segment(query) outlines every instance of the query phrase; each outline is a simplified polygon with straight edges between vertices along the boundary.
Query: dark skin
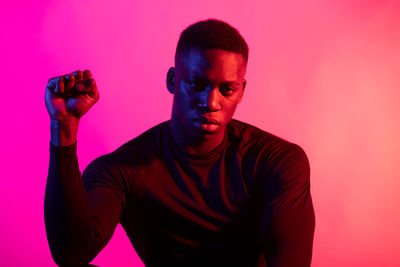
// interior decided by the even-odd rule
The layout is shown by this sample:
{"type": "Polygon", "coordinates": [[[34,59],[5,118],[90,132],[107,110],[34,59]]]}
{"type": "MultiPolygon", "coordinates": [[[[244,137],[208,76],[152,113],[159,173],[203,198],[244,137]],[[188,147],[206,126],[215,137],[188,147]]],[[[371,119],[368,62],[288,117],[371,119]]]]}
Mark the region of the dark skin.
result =
{"type": "MultiPolygon", "coordinates": [[[[246,70],[246,63],[241,54],[219,49],[206,49],[192,48],[185,53],[176,57],[175,67],[170,68],[167,75],[167,88],[174,96],[170,127],[171,133],[176,143],[184,150],[192,154],[203,154],[211,151],[222,142],[228,125],[238,105],[242,100],[246,83],[244,77],[246,70]]],[[[311,223],[315,224],[311,198],[308,202],[307,213],[303,214],[303,210],[290,205],[297,199],[307,194],[307,170],[304,160],[291,165],[286,171],[290,172],[292,165],[295,170],[301,164],[300,172],[291,177],[287,184],[281,184],[283,193],[277,194],[276,201],[282,205],[266,205],[267,209],[262,223],[268,236],[268,241],[264,246],[264,253],[268,266],[289,266],[290,262],[301,261],[305,267],[309,259],[309,252],[312,245],[313,228],[308,227],[311,223]],[[300,182],[294,182],[300,177],[300,182]]],[[[51,123],[51,143],[56,146],[68,146],[76,143],[79,120],[99,99],[99,95],[96,84],[90,71],[77,71],[70,74],[50,79],[46,87],[45,100],[51,123]]],[[[89,201],[77,205],[85,207],[81,210],[89,210],[89,201]]]]}
{"type": "Polygon", "coordinates": [[[66,146],[74,144],[77,139],[77,134],[80,118],[98,101],[99,97],[98,89],[91,73],[89,70],[82,71],[78,70],[70,74],[56,77],[49,79],[45,93],[45,103],[50,117],[51,133],[51,141],[53,145],[60,146],[66,146]]]}
{"type": "MultiPolygon", "coordinates": [[[[178,56],[174,67],[170,68],[167,75],[167,87],[170,93],[174,94],[173,106],[171,120],[171,133],[175,140],[181,148],[190,153],[205,153],[210,151],[220,144],[223,139],[227,125],[234,113],[237,105],[241,102],[246,82],[244,78],[246,70],[246,64],[243,56],[237,53],[219,49],[211,49],[205,50],[198,48],[192,48],[182,55],[178,56]]],[[[51,142],[57,146],[67,146],[76,142],[79,120],[99,99],[99,93],[91,72],[87,70],[83,72],[79,70],[70,74],[50,79],[47,85],[45,99],[51,122],[51,142]]]]}
{"type": "Polygon", "coordinates": [[[244,77],[246,70],[246,64],[243,56],[237,53],[219,49],[208,49],[192,48],[183,54],[178,56],[176,61],[175,68],[171,67],[168,72],[167,79],[167,87],[170,93],[174,94],[173,108],[172,112],[170,129],[173,137],[179,146],[186,151],[193,154],[206,153],[212,150],[222,142],[227,126],[243,96],[246,81],[244,77]]]}

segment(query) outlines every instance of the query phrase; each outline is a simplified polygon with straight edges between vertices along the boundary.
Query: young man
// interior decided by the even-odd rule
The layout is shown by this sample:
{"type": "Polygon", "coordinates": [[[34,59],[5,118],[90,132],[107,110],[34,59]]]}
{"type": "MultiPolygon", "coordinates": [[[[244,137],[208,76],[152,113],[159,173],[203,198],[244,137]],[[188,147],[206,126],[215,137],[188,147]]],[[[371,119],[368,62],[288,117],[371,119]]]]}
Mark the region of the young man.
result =
{"type": "Polygon", "coordinates": [[[248,56],[247,44],[237,31],[226,23],[216,20],[207,20],[191,25],[180,36],[175,57],[175,67],[169,69],[167,76],[167,88],[174,96],[171,120],[156,126],[112,152],[96,159],[87,167],[81,177],[76,156],[76,141],[79,119],[99,98],[97,87],[89,70],[50,79],[46,91],[46,104],[51,120],[50,164],[45,199],[45,220],[49,244],[55,263],[64,266],[83,266],[88,264],[109,241],[117,224],[121,223],[146,266],[251,266],[299,267],[310,265],[315,221],[310,191],[309,168],[307,157],[300,147],[247,124],[232,119],[236,107],[242,99],[246,83],[245,74],[248,56]]]}

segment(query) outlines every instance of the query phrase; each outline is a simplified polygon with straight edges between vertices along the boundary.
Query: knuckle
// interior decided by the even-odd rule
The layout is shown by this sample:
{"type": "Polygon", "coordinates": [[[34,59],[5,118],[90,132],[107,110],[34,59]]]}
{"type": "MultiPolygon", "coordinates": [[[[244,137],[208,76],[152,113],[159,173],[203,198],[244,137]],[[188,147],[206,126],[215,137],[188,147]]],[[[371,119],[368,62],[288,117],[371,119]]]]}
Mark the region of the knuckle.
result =
{"type": "Polygon", "coordinates": [[[90,70],[85,70],[83,73],[84,76],[88,78],[92,78],[93,75],[92,74],[90,70]]]}
{"type": "Polygon", "coordinates": [[[51,77],[48,81],[48,83],[57,83],[59,81],[60,77],[61,76],[57,76],[55,77],[51,77]]]}

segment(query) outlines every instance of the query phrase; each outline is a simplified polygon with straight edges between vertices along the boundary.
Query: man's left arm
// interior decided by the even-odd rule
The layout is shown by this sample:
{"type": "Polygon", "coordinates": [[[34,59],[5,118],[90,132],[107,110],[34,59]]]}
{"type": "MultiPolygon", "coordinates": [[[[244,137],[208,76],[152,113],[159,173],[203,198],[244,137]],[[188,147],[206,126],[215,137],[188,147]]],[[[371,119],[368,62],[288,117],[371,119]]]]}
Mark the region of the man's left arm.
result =
{"type": "Polygon", "coordinates": [[[280,153],[276,154],[273,159],[273,166],[268,166],[266,189],[266,201],[263,214],[262,225],[262,238],[264,255],[268,267],[308,267],[311,263],[313,240],[315,224],[315,216],[310,191],[310,169],[307,157],[303,150],[297,145],[291,144],[280,153]]]}

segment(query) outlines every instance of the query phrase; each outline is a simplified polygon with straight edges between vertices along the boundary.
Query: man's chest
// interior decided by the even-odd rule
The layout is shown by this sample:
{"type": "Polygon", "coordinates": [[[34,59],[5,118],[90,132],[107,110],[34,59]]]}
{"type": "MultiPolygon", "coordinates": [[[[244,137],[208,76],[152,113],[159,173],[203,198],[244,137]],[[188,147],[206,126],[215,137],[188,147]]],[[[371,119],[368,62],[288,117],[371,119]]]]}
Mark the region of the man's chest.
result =
{"type": "Polygon", "coordinates": [[[220,255],[217,257],[224,257],[243,250],[244,246],[257,246],[259,234],[261,210],[260,202],[255,195],[250,193],[240,172],[232,174],[220,168],[225,168],[224,164],[214,166],[207,171],[199,172],[195,166],[191,171],[180,165],[169,166],[165,164],[154,163],[145,168],[142,168],[126,198],[126,205],[121,218],[121,222],[136,247],[144,248],[147,252],[162,253],[169,255],[192,255],[196,257],[200,255],[220,255]],[[202,176],[207,173],[207,177],[202,176]]]}

